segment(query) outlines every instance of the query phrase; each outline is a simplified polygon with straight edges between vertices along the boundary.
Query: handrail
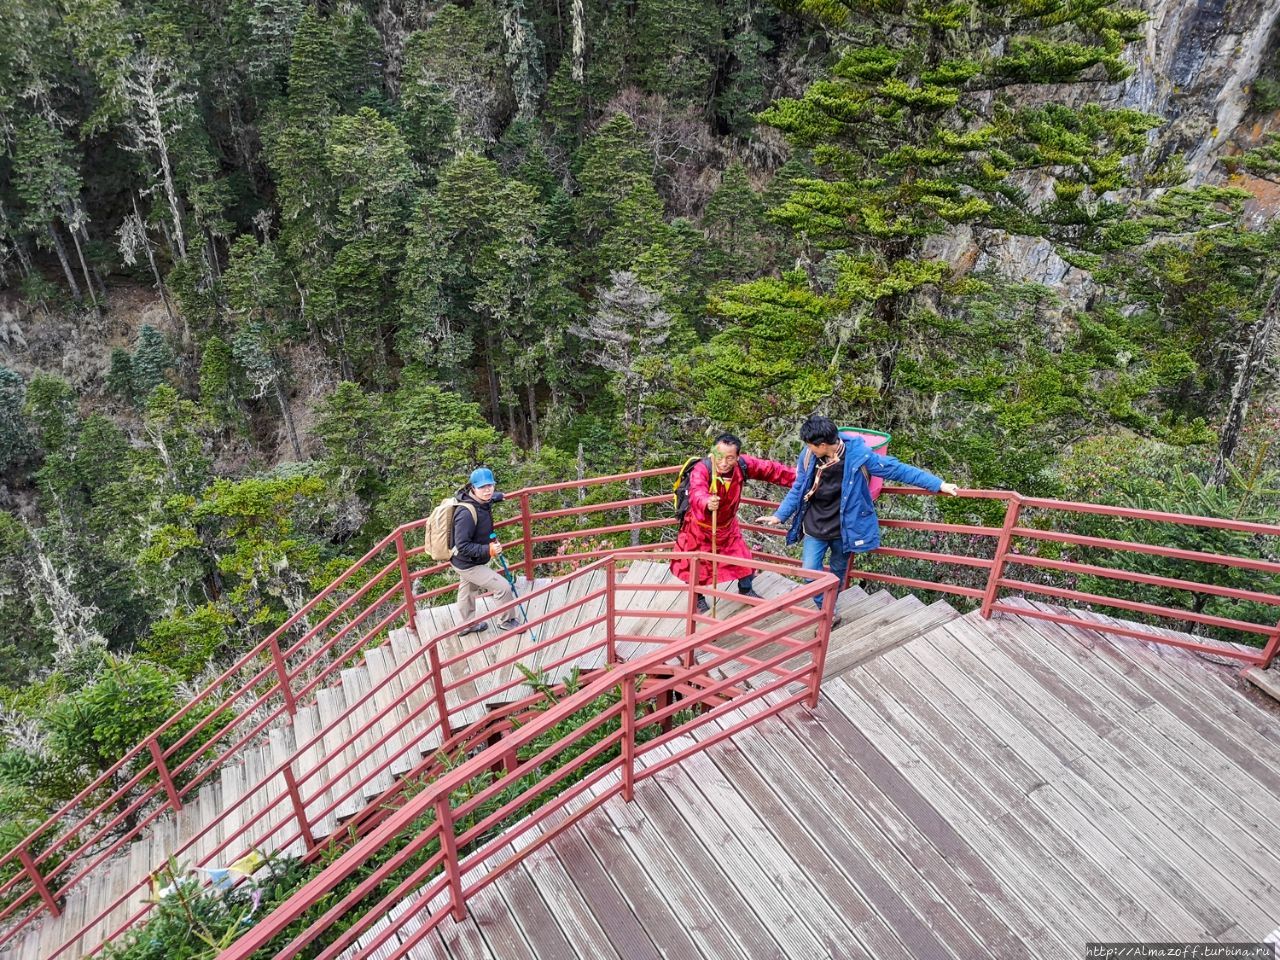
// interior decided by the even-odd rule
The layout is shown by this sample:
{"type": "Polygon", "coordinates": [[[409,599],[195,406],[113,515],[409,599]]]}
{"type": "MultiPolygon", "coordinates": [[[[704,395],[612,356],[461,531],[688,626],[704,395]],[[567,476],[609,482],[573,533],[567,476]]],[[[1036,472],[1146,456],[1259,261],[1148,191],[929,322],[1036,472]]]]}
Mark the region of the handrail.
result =
{"type": "MultiPolygon", "coordinates": [[[[825,594],[826,621],[829,626],[837,582],[830,573],[822,573],[807,585],[797,588],[795,596],[784,596],[752,606],[723,621],[711,621],[708,629],[618,666],[516,730],[499,745],[479,753],[428,785],[368,835],[362,838],[321,873],[306,884],[221,953],[218,960],[244,960],[287,929],[300,916],[425,813],[447,803],[454,792],[494,765],[495,755],[507,753],[526,745],[620,684],[627,686],[659,665],[684,656],[738,630],[743,625],[772,616],[792,603],[825,594]]],[[[349,903],[358,902],[367,892],[360,886],[314,925],[281,950],[278,956],[291,956],[317,936],[313,929],[340,916],[349,903]]],[[[460,901],[461,860],[456,851],[445,853],[446,866],[452,866],[451,881],[455,886],[452,910],[457,917],[465,907],[460,901]]],[[[607,560],[611,564],[620,559],[677,558],[711,560],[711,554],[684,553],[632,554],[607,560]]],[[[754,569],[784,569],[775,564],[743,561],[754,569]]],[[[821,675],[821,658],[817,659],[815,689],[821,675]]]]}
{"type": "MultiPolygon", "coordinates": [[[[9,901],[0,911],[0,921],[12,924],[0,934],[0,950],[38,915],[58,912],[60,899],[166,810],[174,810],[229,758],[262,735],[274,717],[294,713],[330,676],[400,622],[413,623],[417,605],[451,592],[452,584],[417,593],[414,585],[449,568],[447,562],[413,568],[424,547],[406,545],[427,523],[421,518],[396,527],[293,615],[247,651],[209,685],[0,858],[0,867],[18,868],[0,887],[0,895],[9,901]]],[[[1280,536],[1278,525],[1023,496],[1010,490],[961,490],[962,498],[1004,501],[1006,510],[1002,527],[891,518],[882,520],[884,531],[969,537],[972,543],[993,543],[989,556],[889,545],[882,555],[940,571],[932,578],[861,569],[855,575],[868,581],[951,594],[977,600],[984,616],[1011,610],[1000,599],[1005,592],[1039,593],[1064,603],[1114,606],[1155,618],[1176,619],[1179,609],[1057,585],[1007,577],[1004,570],[1015,563],[1072,576],[1086,576],[1263,604],[1280,603],[1273,594],[1033,555],[1039,542],[1275,574],[1280,573],[1277,561],[1155,545],[1051,529],[1056,519],[1077,514],[1226,531],[1267,538],[1280,536]]],[[[607,569],[603,559],[670,547],[669,543],[637,548],[612,545],[607,539],[626,532],[660,532],[674,523],[668,515],[646,520],[641,512],[668,499],[640,489],[642,480],[675,475],[675,466],[526,487],[507,494],[519,512],[494,524],[515,531],[507,546],[523,550],[523,573],[531,583],[537,567],[582,562],[577,571],[607,569]],[[624,483],[629,487],[623,499],[535,511],[532,501],[540,496],[624,483]],[[629,511],[628,522],[562,530],[549,524],[613,511],[629,511]],[[598,536],[605,544],[553,555],[539,549],[598,536]]],[[[1246,664],[1269,665],[1280,647],[1280,625],[1187,611],[1183,621],[1217,629],[1230,627],[1265,637],[1261,651],[1206,641],[1174,641],[1162,634],[1089,621],[1091,629],[1219,653],[1246,664]]],[[[757,557],[794,576],[795,560],[763,552],[757,557]]],[[[784,532],[744,520],[744,530],[779,538],[784,532]]],[[[886,497],[929,495],[916,488],[885,487],[886,497]]],[[[776,509],[775,501],[744,496],[745,504],[776,509]]]]}

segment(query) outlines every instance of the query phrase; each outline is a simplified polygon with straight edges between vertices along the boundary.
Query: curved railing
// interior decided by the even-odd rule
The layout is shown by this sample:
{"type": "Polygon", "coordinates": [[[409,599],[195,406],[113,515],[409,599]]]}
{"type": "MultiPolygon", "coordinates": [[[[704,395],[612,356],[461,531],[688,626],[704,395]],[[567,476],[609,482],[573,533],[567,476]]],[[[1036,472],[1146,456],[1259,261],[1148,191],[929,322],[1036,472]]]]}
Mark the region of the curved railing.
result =
{"type": "MultiPolygon", "coordinates": [[[[311,601],[237,661],[189,703],[1,858],[0,868],[13,873],[0,886],[1,950],[46,911],[57,915],[68,893],[167,814],[176,813],[230,759],[308,703],[343,669],[399,624],[416,629],[420,608],[456,588],[437,581],[448,563],[424,564],[423,547],[409,545],[421,535],[425,519],[399,526],[311,601]]],[[[1077,589],[1079,579],[1238,601],[1255,610],[1280,606],[1276,592],[1153,573],[1042,552],[1037,545],[1104,554],[1107,560],[1161,558],[1210,570],[1244,570],[1269,576],[1280,575],[1271,545],[1254,555],[1179,548],[1062,529],[1073,517],[1088,516],[1190,529],[1228,531],[1272,545],[1280,542],[1280,526],[1025,497],[1010,491],[961,491],[962,498],[1003,502],[1001,525],[888,517],[882,521],[887,542],[877,554],[925,570],[914,575],[859,568],[849,575],[862,580],[962,597],[988,616],[996,611],[1073,623],[1071,612],[1008,605],[1009,592],[1043,596],[1060,603],[1110,607],[1147,618],[1261,638],[1260,646],[1244,646],[1089,619],[1090,628],[1211,653],[1266,667],[1280,644],[1280,625],[1077,589]],[[923,535],[964,540],[964,551],[893,544],[893,538],[923,535]]],[[[586,564],[635,547],[633,542],[672,533],[667,482],[677,467],[526,488],[509,495],[519,513],[496,524],[530,582],[540,570],[586,564]],[[590,517],[611,512],[627,514],[622,522],[583,527],[590,517]]],[[[309,823],[330,814],[306,791],[311,770],[299,769],[307,744],[258,784],[276,776],[286,781],[276,814],[261,814],[262,824],[294,822],[297,838],[310,846],[309,823]]],[[[445,741],[453,735],[449,718],[457,709],[436,704],[433,720],[445,741]]],[[[136,891],[128,892],[79,928],[86,932],[136,891]]],[[[797,561],[760,549],[757,555],[793,571],[797,561]]],[[[763,538],[781,536],[777,529],[747,522],[745,528],[763,538]]],[[[883,504],[924,491],[886,488],[883,504]]],[[[75,937],[62,946],[90,953],[98,946],[75,937]]],[[[747,497],[747,505],[773,508],[773,501],[747,497]]],[[[394,706],[403,713],[412,697],[407,691],[394,706]]],[[[219,850],[227,854],[238,838],[229,838],[219,850]]],[[[361,730],[385,719],[374,715],[361,730]]],[[[451,667],[445,657],[432,670],[451,667]]],[[[428,648],[438,659],[439,643],[428,648]]]]}

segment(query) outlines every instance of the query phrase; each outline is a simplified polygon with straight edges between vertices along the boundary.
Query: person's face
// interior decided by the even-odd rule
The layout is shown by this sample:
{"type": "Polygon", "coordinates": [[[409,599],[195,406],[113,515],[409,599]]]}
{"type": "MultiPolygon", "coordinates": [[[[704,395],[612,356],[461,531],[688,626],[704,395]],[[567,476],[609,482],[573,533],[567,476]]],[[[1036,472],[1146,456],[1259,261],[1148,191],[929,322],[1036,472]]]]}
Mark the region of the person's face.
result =
{"type": "Polygon", "coordinates": [[[491,500],[497,487],[493,484],[486,485],[474,488],[474,494],[476,499],[482,502],[487,502],[491,500]]]}
{"type": "Polygon", "coordinates": [[[839,449],[839,442],[834,443],[806,443],[807,449],[817,457],[822,458],[827,458],[835,455],[839,449]]]}
{"type": "Polygon", "coordinates": [[[712,457],[716,472],[721,475],[729,475],[736,468],[739,458],[739,450],[731,444],[721,442],[714,447],[712,457]]]}

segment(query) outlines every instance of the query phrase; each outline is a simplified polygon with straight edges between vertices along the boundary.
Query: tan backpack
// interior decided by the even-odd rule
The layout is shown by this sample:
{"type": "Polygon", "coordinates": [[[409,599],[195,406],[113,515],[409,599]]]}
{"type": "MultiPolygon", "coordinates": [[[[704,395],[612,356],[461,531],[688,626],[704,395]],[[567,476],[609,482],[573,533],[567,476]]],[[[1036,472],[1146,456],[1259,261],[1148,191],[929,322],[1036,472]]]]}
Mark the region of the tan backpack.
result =
{"type": "Polygon", "coordinates": [[[456,508],[461,507],[470,511],[474,523],[477,518],[476,508],[471,504],[460,501],[453,497],[446,497],[432,510],[425,527],[425,550],[433,560],[442,561],[450,559],[456,550],[452,541],[454,515],[456,508]]]}

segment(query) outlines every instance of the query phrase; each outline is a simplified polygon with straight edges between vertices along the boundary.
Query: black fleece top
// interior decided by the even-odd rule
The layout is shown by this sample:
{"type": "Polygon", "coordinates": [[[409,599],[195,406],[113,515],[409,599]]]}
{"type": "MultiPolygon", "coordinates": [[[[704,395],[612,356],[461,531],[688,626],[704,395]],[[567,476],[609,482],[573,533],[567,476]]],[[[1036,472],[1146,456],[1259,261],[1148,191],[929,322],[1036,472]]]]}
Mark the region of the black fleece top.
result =
{"type": "Polygon", "coordinates": [[[478,501],[471,492],[459,492],[457,499],[472,506],[477,511],[473,522],[471,511],[462,506],[455,509],[453,517],[452,540],[455,550],[450,563],[457,569],[467,569],[488,564],[490,560],[489,548],[493,531],[493,521],[490,507],[505,498],[502,493],[496,492],[489,502],[478,501]]]}

